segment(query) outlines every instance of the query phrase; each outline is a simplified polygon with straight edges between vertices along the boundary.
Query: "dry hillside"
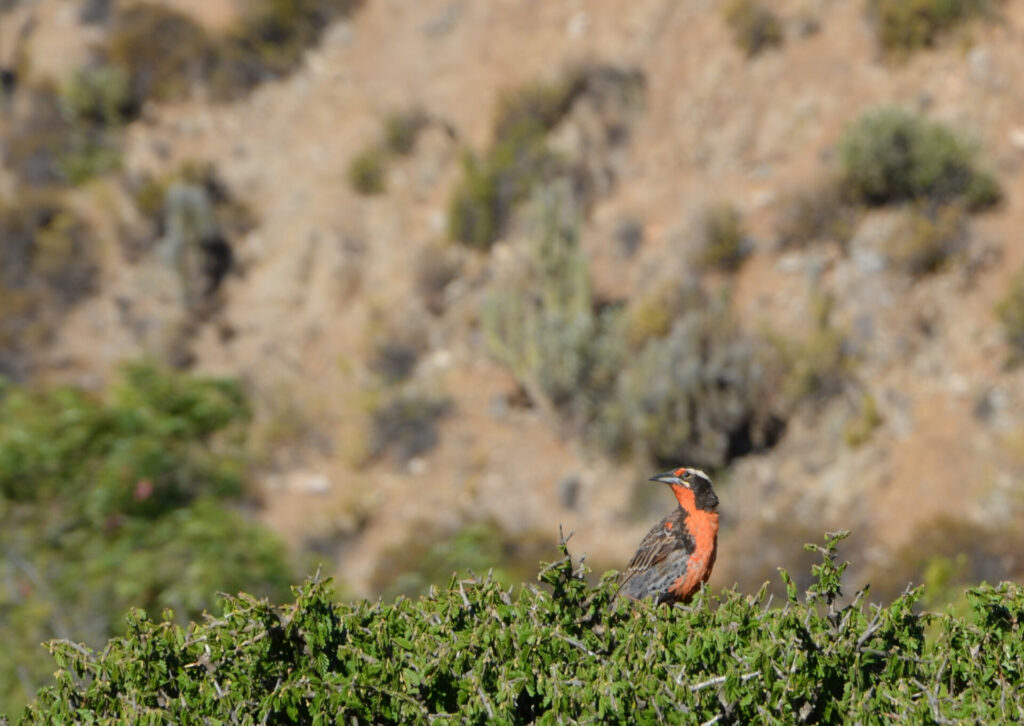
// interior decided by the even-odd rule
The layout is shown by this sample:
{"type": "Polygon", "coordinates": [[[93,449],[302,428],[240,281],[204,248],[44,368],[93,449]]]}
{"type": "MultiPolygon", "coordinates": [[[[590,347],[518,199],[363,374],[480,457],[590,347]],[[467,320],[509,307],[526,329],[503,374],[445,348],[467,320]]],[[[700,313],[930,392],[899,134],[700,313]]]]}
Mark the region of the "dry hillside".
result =
{"type": "MultiPolygon", "coordinates": [[[[626,311],[624,369],[644,357],[648,340],[669,340],[675,318],[716,308],[704,346],[738,328],[768,349],[760,395],[787,396],[738,417],[727,444],[706,443],[722,502],[721,552],[712,585],[752,587],[802,559],[800,544],[836,527],[852,529],[853,578],[897,590],[942,555],[964,578],[1024,577],[1024,368],[1006,364],[1013,354],[996,310],[1024,261],[1024,86],[1024,3],[1004,2],[909,53],[885,53],[862,0],[799,0],[771,3],[779,23],[774,41],[750,56],[734,40],[722,3],[705,0],[490,0],[370,0],[330,23],[290,70],[223,99],[192,77],[185,92],[145,101],[123,128],[121,166],[67,190],[67,200],[93,230],[94,277],[16,369],[29,378],[99,385],[121,360],[150,355],[177,366],[239,377],[253,394],[259,515],[300,551],[328,561],[355,595],[375,594],[459,532],[483,532],[510,569],[536,561],[564,527],[597,570],[623,567],[643,533],[672,500],[644,480],[671,459],[650,444],[605,448],[591,435],[606,415],[587,413],[578,391],[544,395],[545,366],[530,368],[510,338],[496,341],[486,314],[499,292],[519,294],[523,317],[542,280],[529,259],[544,232],[536,189],[510,197],[510,212],[488,240],[469,245],[452,238],[452,199],[467,172],[466,153],[482,158],[497,141],[496,117],[534,89],[568,89],[542,127],[541,175],[573,200],[570,222],[585,256],[589,308],[626,311]],[[968,138],[1003,192],[999,203],[973,214],[953,204],[831,200],[844,130],[874,108],[896,104],[968,138]],[[188,162],[205,164],[228,250],[195,263],[164,244],[169,218],[148,218],[137,199],[147,180],[171,178],[188,162]],[[367,160],[361,191],[351,164],[381,143],[397,114],[416,119],[409,148],[367,160]],[[706,251],[714,213],[740,229],[738,259],[721,264],[706,251]],[[789,239],[803,199],[805,217],[824,216],[805,241],[789,239]],[[921,263],[906,244],[942,237],[940,254],[921,263]]],[[[14,139],[30,85],[66,79],[95,56],[116,22],[83,20],[83,6],[104,6],[109,19],[132,3],[26,0],[0,4],[0,64],[19,73],[0,115],[0,133],[14,139]]],[[[168,1],[212,34],[234,26],[254,3],[168,1]]],[[[0,192],[10,199],[26,186],[8,152],[0,192]]]]}

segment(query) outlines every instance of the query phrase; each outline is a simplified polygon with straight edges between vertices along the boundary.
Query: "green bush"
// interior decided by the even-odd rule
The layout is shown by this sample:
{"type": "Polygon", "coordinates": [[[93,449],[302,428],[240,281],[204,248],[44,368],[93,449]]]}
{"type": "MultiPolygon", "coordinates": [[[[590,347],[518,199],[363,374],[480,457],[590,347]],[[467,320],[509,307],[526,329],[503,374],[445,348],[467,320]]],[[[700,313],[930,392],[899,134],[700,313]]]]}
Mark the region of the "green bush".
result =
{"type": "Polygon", "coordinates": [[[298,66],[306,49],[318,42],[325,26],[333,20],[356,12],[362,0],[256,0],[246,4],[246,11],[237,26],[220,35],[212,36],[186,14],[153,2],[133,3],[116,11],[103,51],[106,61],[130,75],[132,105],[138,111],[146,101],[178,100],[186,96],[196,86],[205,85],[215,99],[228,100],[242,96],[264,81],[288,74],[298,66]]]}
{"type": "Polygon", "coordinates": [[[877,205],[916,200],[944,203],[960,200],[972,211],[980,211],[1000,201],[998,186],[990,174],[978,168],[976,161],[977,149],[943,124],[928,121],[915,114],[900,108],[889,107],[875,110],[863,115],[846,129],[839,143],[839,153],[843,183],[854,198],[870,205],[877,205]]]}
{"type": "Polygon", "coordinates": [[[765,50],[782,45],[784,38],[782,25],[779,19],[772,10],[756,0],[731,0],[724,6],[724,19],[733,34],[736,45],[750,58],[765,50]]]}
{"type": "Polygon", "coordinates": [[[1012,361],[1024,359],[1024,267],[1012,277],[1007,294],[999,300],[995,310],[996,315],[1003,327],[1003,335],[1013,351],[1011,358],[1012,361]]]}
{"type": "Polygon", "coordinates": [[[429,116],[421,110],[414,109],[389,114],[385,120],[384,131],[384,146],[392,154],[400,156],[408,155],[413,151],[417,139],[421,131],[427,127],[430,122],[429,116]]]}
{"type": "Polygon", "coordinates": [[[692,606],[665,607],[614,599],[611,573],[596,587],[588,586],[563,545],[562,558],[546,566],[538,576],[547,588],[506,589],[490,579],[452,579],[448,588],[415,601],[335,603],[328,583],[312,580],[295,590],[296,601],[279,609],[250,596],[224,597],[220,613],[186,629],[136,612],[129,617],[127,633],[96,653],[66,640],[49,644],[58,668],[56,685],[42,690],[24,714],[24,724],[117,720],[129,722],[234,721],[280,723],[413,723],[440,719],[472,723],[594,722],[641,723],[670,721],[747,723],[1016,722],[1024,712],[1024,591],[1017,585],[982,586],[968,591],[972,613],[965,617],[914,613],[921,590],[911,590],[887,605],[869,604],[863,590],[847,605],[840,600],[844,564],[836,562],[836,536],[816,548],[823,555],[802,598],[788,573],[781,573],[789,595],[780,606],[766,601],[765,590],[750,596],[733,591],[699,598],[692,606]]]}
{"type": "Polygon", "coordinates": [[[891,54],[903,55],[922,48],[934,46],[941,36],[970,19],[989,14],[999,0],[867,0],[867,10],[873,21],[878,42],[885,51],[891,54]]]}
{"type": "Polygon", "coordinates": [[[10,200],[0,200],[0,239],[3,249],[0,259],[0,374],[20,378],[28,374],[32,360],[49,341],[67,312],[76,303],[92,291],[97,268],[95,242],[89,229],[76,212],[65,203],[59,194],[49,191],[25,191],[10,200]]]}
{"type": "Polygon", "coordinates": [[[247,4],[247,11],[237,26],[217,40],[218,51],[215,66],[210,75],[210,83],[215,98],[231,99],[242,95],[264,81],[285,76],[299,66],[306,50],[317,43],[328,24],[336,19],[350,16],[362,6],[362,0],[254,0],[247,4]]]}
{"type": "Polygon", "coordinates": [[[348,168],[347,174],[350,185],[358,192],[363,195],[374,195],[382,193],[386,190],[386,172],[385,153],[383,149],[373,146],[362,152],[352,159],[348,168]]]}
{"type": "Polygon", "coordinates": [[[119,168],[121,160],[121,128],[128,114],[120,75],[104,67],[78,71],[59,89],[50,84],[43,84],[25,89],[27,101],[20,112],[14,114],[3,144],[4,160],[23,184],[37,188],[82,183],[93,177],[119,168]]]}
{"type": "Polygon", "coordinates": [[[701,247],[697,255],[698,265],[725,272],[736,272],[749,251],[749,246],[741,213],[730,203],[721,203],[711,206],[705,210],[701,222],[701,247]]]}
{"type": "Polygon", "coordinates": [[[38,643],[57,636],[98,646],[123,629],[123,616],[129,607],[174,608],[182,619],[197,618],[212,602],[216,592],[242,589],[278,596],[291,576],[282,546],[275,537],[223,503],[243,494],[243,436],[249,411],[239,387],[232,382],[170,376],[144,364],[127,366],[122,380],[101,398],[72,388],[32,391],[5,385],[0,392],[0,508],[5,524],[0,530],[0,635],[6,655],[0,662],[0,711],[16,708],[53,674],[38,643]]]}
{"type": "MultiPolygon", "coordinates": [[[[570,111],[577,100],[584,94],[625,99],[624,105],[630,105],[644,84],[640,73],[603,66],[583,66],[569,71],[553,82],[532,84],[505,94],[500,99],[494,122],[490,149],[479,155],[467,152],[463,160],[463,174],[456,186],[448,209],[449,238],[473,247],[487,248],[505,233],[515,208],[534,190],[563,176],[573,176],[566,163],[547,148],[547,135],[570,111]]],[[[603,119],[608,124],[608,138],[625,133],[623,125],[603,119]]],[[[576,169],[575,182],[581,187],[585,175],[582,169],[576,169]]]]}
{"type": "Polygon", "coordinates": [[[129,76],[132,108],[140,110],[147,101],[179,100],[184,97],[209,74],[216,61],[217,45],[199,25],[188,16],[162,4],[142,2],[121,8],[116,12],[104,49],[107,63],[129,76]]]}

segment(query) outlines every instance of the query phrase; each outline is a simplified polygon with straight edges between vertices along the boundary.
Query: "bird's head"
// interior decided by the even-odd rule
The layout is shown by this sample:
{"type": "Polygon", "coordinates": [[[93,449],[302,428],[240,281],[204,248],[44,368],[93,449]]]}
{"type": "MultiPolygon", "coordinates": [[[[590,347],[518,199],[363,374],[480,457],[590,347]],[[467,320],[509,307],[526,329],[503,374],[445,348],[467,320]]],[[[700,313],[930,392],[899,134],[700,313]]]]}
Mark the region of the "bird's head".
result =
{"type": "Polygon", "coordinates": [[[654,476],[649,480],[670,484],[677,498],[685,508],[690,501],[699,509],[707,511],[714,511],[718,504],[719,500],[713,489],[711,481],[707,474],[698,469],[683,467],[654,476]]]}

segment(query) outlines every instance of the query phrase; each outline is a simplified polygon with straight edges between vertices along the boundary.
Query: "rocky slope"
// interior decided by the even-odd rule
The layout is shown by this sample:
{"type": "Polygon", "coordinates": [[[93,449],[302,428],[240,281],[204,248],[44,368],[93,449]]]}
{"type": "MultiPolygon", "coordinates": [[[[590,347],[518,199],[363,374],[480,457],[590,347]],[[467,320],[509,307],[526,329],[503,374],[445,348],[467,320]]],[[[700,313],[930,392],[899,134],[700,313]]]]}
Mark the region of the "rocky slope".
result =
{"type": "MultiPolygon", "coordinates": [[[[350,19],[332,23],[296,72],[231,103],[211,103],[195,92],[188,100],[148,105],[127,130],[123,177],[167,174],[192,158],[210,162],[228,190],[254,214],[252,228],[232,241],[233,268],[217,289],[217,304],[200,318],[184,303],[179,278],[155,249],[129,260],[117,238],[140,222],[121,181],[105,178],[75,192],[77,204],[101,232],[101,271],[95,294],[75,307],[47,352],[46,375],[86,383],[106,377],[116,361],[144,353],[243,378],[255,394],[264,518],[294,544],[330,556],[354,593],[371,594],[394,549],[412,537],[417,547],[473,521],[493,522],[509,542],[553,541],[561,524],[597,568],[622,566],[668,496],[637,508],[649,462],[614,463],[539,405],[523,407],[516,379],[489,355],[480,333],[480,308],[490,289],[528,244],[528,225],[515,224],[489,252],[467,249],[446,241],[446,214],[464,148],[485,149],[501,94],[587,63],[641,72],[644,100],[627,114],[628,137],[620,144],[587,145],[595,113],[577,109],[552,133],[552,143],[572,159],[600,159],[600,180],[580,232],[597,300],[636,300],[655,285],[692,275],[696,220],[708,204],[730,201],[744,216],[753,250],[735,276],[699,272],[708,288],[729,289],[732,308],[746,328],[796,336],[813,332],[816,300],[833,299],[829,324],[842,332],[853,373],[839,395],[797,407],[776,447],[739,458],[717,476],[723,509],[722,551],[713,584],[753,586],[801,557],[799,546],[829,528],[853,528],[862,580],[901,568],[900,552],[944,517],[1017,537],[1024,526],[1024,372],[1004,367],[1008,352],[993,310],[1024,258],[1019,229],[1024,221],[1022,46],[1024,6],[1006,2],[997,21],[980,22],[899,63],[882,57],[862,3],[848,0],[779,3],[785,42],[750,59],[735,46],[716,2],[643,0],[631,3],[516,0],[371,0],[350,19]],[[781,250],[776,225],[792,194],[817,187],[836,168],[835,146],[844,127],[868,109],[893,102],[920,111],[976,138],[1005,195],[997,209],[971,218],[966,252],[931,275],[909,276],[887,257],[897,211],[867,214],[845,247],[831,243],[781,250]],[[405,461],[375,456],[371,417],[382,395],[373,352],[391,341],[412,349],[416,363],[409,386],[450,401],[434,447],[405,461]],[[364,197],[345,177],[351,159],[379,140],[388,113],[419,108],[432,119],[410,153],[387,165],[385,193],[364,197]],[[455,271],[432,305],[421,287],[425,260],[444,260],[455,271]],[[870,397],[878,417],[858,446],[845,435],[870,397]],[[634,254],[623,254],[623,238],[638,243],[634,254]]],[[[66,74],[49,49],[66,36],[84,45],[97,31],[76,21],[71,2],[31,2],[37,25],[24,42],[34,74],[66,74]]],[[[225,3],[176,3],[210,28],[227,23],[237,6],[225,3]]],[[[1007,554],[998,564],[1012,576],[1024,574],[1024,559],[1007,554]]],[[[0,17],[6,38],[23,6],[0,17]]]]}

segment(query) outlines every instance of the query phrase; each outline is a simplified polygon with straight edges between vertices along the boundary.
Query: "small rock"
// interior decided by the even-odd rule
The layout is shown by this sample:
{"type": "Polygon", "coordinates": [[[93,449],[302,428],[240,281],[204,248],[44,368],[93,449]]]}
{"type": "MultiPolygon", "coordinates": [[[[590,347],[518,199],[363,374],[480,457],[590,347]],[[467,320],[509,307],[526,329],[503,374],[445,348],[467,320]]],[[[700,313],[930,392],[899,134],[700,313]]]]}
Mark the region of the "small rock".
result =
{"type": "Polygon", "coordinates": [[[581,480],[578,474],[571,474],[559,481],[556,488],[557,494],[563,506],[568,509],[575,509],[578,503],[581,484],[581,480]]]}

